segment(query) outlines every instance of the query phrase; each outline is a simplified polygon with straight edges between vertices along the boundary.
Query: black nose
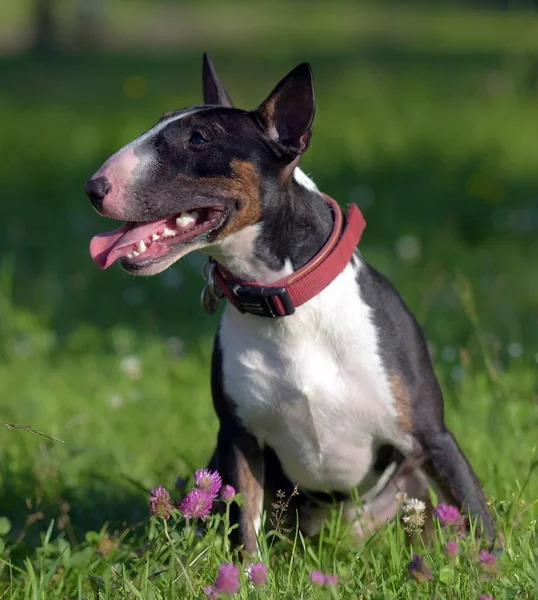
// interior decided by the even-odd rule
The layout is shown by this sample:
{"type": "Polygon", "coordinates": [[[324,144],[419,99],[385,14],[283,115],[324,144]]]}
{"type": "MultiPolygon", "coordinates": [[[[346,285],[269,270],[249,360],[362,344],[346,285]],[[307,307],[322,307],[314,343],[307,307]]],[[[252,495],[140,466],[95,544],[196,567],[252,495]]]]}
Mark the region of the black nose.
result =
{"type": "Polygon", "coordinates": [[[84,187],[84,191],[95,208],[100,210],[102,206],[104,198],[111,188],[109,181],[105,176],[100,176],[87,182],[84,187]]]}

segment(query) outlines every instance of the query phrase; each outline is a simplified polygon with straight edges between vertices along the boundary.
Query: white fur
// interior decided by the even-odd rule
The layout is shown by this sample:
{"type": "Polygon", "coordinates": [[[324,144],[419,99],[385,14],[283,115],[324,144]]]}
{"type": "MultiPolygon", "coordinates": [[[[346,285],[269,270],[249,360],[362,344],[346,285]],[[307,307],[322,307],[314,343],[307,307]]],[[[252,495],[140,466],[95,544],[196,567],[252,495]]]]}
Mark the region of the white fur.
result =
{"type": "Polygon", "coordinates": [[[299,167],[295,167],[293,175],[294,179],[298,184],[307,189],[316,192],[320,192],[317,186],[312,179],[305,174],[299,167]]]}
{"type": "MultiPolygon", "coordinates": [[[[93,177],[105,176],[112,185],[115,195],[115,204],[120,206],[116,213],[109,215],[122,219],[124,206],[128,200],[125,189],[125,183],[130,179],[136,167],[139,177],[144,169],[151,169],[156,159],[153,152],[135,153],[136,148],[146,140],[157,134],[172,122],[179,120],[196,113],[202,109],[194,108],[185,110],[162,121],[121,148],[106,160],[93,177]]],[[[110,213],[110,199],[107,205],[110,213]]]]}
{"type": "Polygon", "coordinates": [[[238,278],[245,281],[258,281],[270,284],[285,276],[290,275],[293,271],[291,261],[287,260],[282,270],[274,271],[267,267],[264,262],[257,258],[255,252],[255,242],[260,232],[261,224],[257,223],[246,227],[235,233],[228,236],[216,244],[206,247],[205,252],[210,254],[219,262],[224,265],[238,278]]]}
{"type": "Polygon", "coordinates": [[[196,113],[204,109],[198,108],[189,108],[191,109],[186,109],[177,114],[171,116],[158,123],[150,129],[128,144],[126,147],[136,145],[157,134],[172,122],[184,119],[186,117],[196,113]]]}
{"type": "MultiPolygon", "coordinates": [[[[247,281],[256,281],[270,284],[285,276],[289,275],[294,271],[290,259],[286,260],[284,267],[279,271],[274,271],[268,268],[264,262],[256,257],[255,248],[255,243],[261,228],[261,222],[248,226],[216,243],[205,248],[204,252],[212,256],[222,264],[238,278],[247,281]]],[[[296,167],[293,175],[296,182],[310,191],[319,191],[316,185],[300,168],[296,167]]]]}
{"type": "Polygon", "coordinates": [[[310,301],[299,307],[294,315],[278,319],[268,319],[240,313],[232,306],[228,306],[221,322],[220,337],[223,354],[224,389],[236,406],[238,417],[262,445],[267,444],[275,450],[290,481],[312,490],[347,490],[356,485],[371,486],[369,479],[376,442],[389,442],[407,452],[411,450],[411,439],[397,426],[397,415],[388,380],[380,358],[376,329],[371,320],[371,309],[360,297],[356,274],[362,265],[358,259],[351,262],[328,287],[310,301]]]}
{"type": "Polygon", "coordinates": [[[256,516],[254,519],[253,525],[256,537],[258,536],[261,530],[262,526],[262,518],[264,507],[263,495],[262,494],[258,507],[257,511],[256,516]]]}

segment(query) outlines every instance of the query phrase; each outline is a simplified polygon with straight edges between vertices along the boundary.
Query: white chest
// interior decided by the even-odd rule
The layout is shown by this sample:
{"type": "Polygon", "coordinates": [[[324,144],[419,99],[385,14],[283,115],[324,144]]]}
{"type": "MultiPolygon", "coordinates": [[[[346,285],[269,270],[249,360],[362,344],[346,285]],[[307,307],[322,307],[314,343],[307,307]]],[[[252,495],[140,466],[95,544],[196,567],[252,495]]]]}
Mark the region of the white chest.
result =
{"type": "Polygon", "coordinates": [[[261,445],[267,444],[275,450],[290,481],[313,490],[345,490],[364,481],[372,465],[374,444],[379,441],[389,441],[401,436],[396,423],[397,416],[387,377],[379,355],[376,331],[371,319],[371,309],[360,297],[356,276],[358,271],[350,264],[323,292],[297,310],[294,315],[275,320],[240,314],[228,306],[221,324],[220,337],[223,354],[223,371],[224,389],[236,407],[237,415],[247,429],[256,436],[261,445]]]}

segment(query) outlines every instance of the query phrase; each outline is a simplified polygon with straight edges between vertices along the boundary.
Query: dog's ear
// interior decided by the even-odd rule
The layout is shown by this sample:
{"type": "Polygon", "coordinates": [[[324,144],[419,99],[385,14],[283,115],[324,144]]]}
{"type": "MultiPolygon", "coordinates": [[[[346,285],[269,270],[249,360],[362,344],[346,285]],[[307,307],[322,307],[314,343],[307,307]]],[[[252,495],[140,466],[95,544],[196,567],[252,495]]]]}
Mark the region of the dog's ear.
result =
{"type": "Polygon", "coordinates": [[[222,85],[216,73],[212,60],[208,53],[204,53],[203,58],[203,98],[205,104],[226,106],[227,107],[233,107],[233,103],[228,94],[222,85]]]}
{"type": "Polygon", "coordinates": [[[276,142],[289,155],[295,157],[305,152],[308,147],[312,132],[312,124],[315,112],[315,103],[312,72],[309,63],[302,63],[290,72],[276,87],[256,111],[261,117],[267,129],[269,137],[276,142]]]}

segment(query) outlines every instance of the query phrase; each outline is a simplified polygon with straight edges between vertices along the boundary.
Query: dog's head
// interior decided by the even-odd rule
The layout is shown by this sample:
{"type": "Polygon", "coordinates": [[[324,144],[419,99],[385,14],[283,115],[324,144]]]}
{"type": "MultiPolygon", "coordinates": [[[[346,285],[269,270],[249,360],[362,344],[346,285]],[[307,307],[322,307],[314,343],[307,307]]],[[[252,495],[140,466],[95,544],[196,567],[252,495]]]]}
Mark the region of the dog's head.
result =
{"type": "Polygon", "coordinates": [[[307,63],[300,64],[284,78],[256,110],[245,111],[235,108],[219,80],[209,57],[204,54],[203,77],[204,104],[166,113],[155,126],[110,157],[85,185],[85,191],[93,205],[100,214],[127,222],[120,229],[94,237],[90,246],[91,256],[99,266],[105,269],[119,258],[124,269],[135,274],[152,275],[160,272],[184,255],[194,250],[217,245],[230,236],[262,219],[265,201],[289,181],[300,156],[308,148],[315,108],[311,68],[307,63]]]}

